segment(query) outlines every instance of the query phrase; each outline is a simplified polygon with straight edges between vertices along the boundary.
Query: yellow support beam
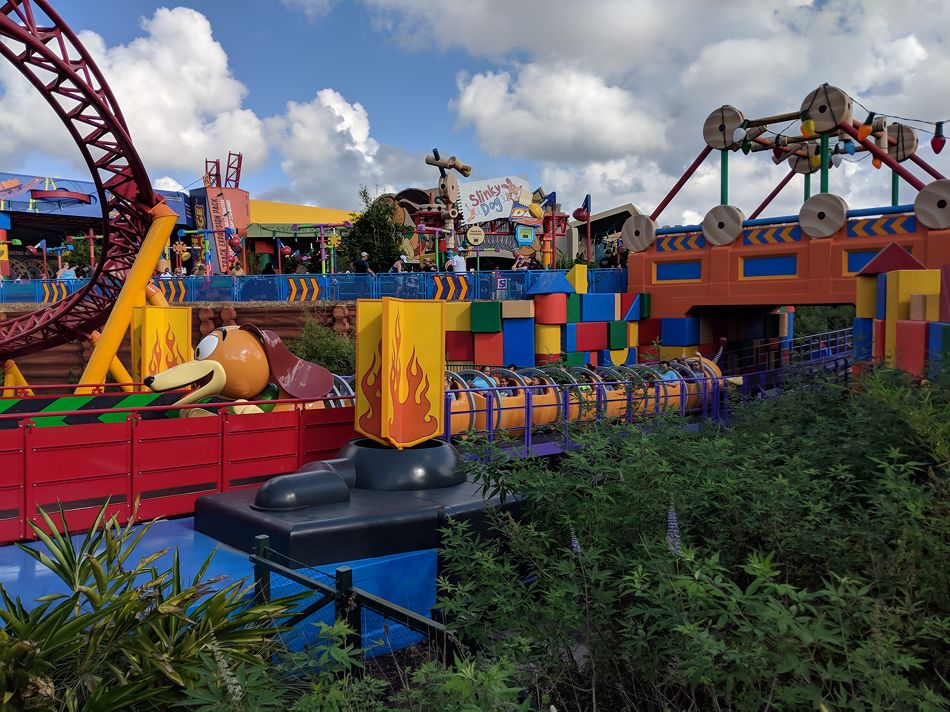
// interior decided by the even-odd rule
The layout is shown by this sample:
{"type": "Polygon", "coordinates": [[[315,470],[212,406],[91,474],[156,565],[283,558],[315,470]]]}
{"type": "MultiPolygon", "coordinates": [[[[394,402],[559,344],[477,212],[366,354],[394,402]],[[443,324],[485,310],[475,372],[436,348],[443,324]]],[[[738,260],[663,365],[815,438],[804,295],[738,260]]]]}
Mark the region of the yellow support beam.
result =
{"type": "Polygon", "coordinates": [[[7,398],[22,396],[34,396],[32,389],[27,389],[24,393],[21,389],[19,393],[14,389],[28,386],[27,382],[13,360],[6,360],[3,365],[3,376],[4,386],[9,388],[3,390],[2,397],[7,398]]]}
{"type": "MultiPolygon", "coordinates": [[[[133,383],[133,379],[116,354],[112,360],[109,367],[109,372],[115,382],[123,385],[120,387],[123,392],[133,393],[134,389],[131,383],[133,383]]],[[[89,341],[94,347],[101,338],[100,332],[96,330],[91,333],[89,337],[89,341]]]]}
{"type": "MultiPolygon", "coordinates": [[[[126,277],[125,283],[117,298],[99,339],[80,379],[80,384],[101,384],[105,382],[106,375],[129,327],[136,302],[142,299],[168,238],[177,223],[177,213],[163,202],[151,209],[152,221],[137,257],[126,277]]],[[[88,386],[75,389],[76,394],[89,394],[93,390],[88,386]]]]}

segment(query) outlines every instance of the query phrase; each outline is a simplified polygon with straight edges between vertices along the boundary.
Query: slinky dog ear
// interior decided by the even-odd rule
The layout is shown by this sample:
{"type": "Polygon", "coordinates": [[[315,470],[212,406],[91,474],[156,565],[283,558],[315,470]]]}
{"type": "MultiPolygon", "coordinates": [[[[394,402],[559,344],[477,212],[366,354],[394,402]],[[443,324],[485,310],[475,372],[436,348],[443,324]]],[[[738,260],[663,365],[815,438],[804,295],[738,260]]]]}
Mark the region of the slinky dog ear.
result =
{"type": "Polygon", "coordinates": [[[290,397],[305,399],[310,398],[317,399],[328,395],[333,387],[333,376],[327,369],[298,358],[289,351],[277,334],[269,330],[263,330],[253,325],[245,324],[239,329],[253,333],[263,346],[269,365],[271,377],[290,397]]]}

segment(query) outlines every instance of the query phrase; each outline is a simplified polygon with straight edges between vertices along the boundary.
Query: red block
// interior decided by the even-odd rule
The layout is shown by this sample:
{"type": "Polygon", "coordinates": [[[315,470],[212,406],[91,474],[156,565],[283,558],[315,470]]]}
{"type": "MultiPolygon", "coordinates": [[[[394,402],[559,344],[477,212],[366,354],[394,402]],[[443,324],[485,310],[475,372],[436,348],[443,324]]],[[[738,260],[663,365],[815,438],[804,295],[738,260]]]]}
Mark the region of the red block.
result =
{"type": "Polygon", "coordinates": [[[599,366],[598,352],[594,351],[591,351],[588,356],[589,358],[588,363],[595,367],[599,366]]]}
{"type": "Polygon", "coordinates": [[[879,364],[883,362],[884,358],[885,328],[884,330],[885,322],[883,320],[874,319],[872,326],[872,355],[874,362],[879,364]]]}
{"type": "Polygon", "coordinates": [[[898,270],[921,270],[926,268],[906,250],[897,243],[890,243],[881,250],[863,269],[858,272],[858,276],[873,276],[898,270]]]}
{"type": "Polygon", "coordinates": [[[445,331],[445,346],[446,360],[453,362],[461,362],[470,363],[475,361],[475,350],[474,346],[473,333],[469,331],[445,331]]]}
{"type": "Polygon", "coordinates": [[[535,304],[535,322],[538,324],[563,324],[567,323],[567,295],[562,293],[550,294],[536,295],[533,297],[535,304]]]}
{"type": "Polygon", "coordinates": [[[620,295],[621,305],[620,316],[620,320],[625,320],[628,312],[638,294],[633,292],[622,292],[620,295]]]}
{"type": "Polygon", "coordinates": [[[493,333],[474,333],[474,363],[478,366],[490,365],[491,366],[504,366],[503,332],[495,332],[493,333]]]}
{"type": "Polygon", "coordinates": [[[608,348],[608,335],[606,322],[581,322],[576,324],[576,347],[577,351],[595,351],[608,348]]]}
{"type": "Polygon", "coordinates": [[[640,345],[651,345],[655,342],[660,340],[662,319],[644,319],[639,322],[638,336],[640,345]]]}
{"type": "Polygon", "coordinates": [[[898,320],[896,324],[896,342],[895,365],[897,369],[902,370],[919,378],[923,377],[925,373],[928,323],[920,321],[898,320]]]}
{"type": "Polygon", "coordinates": [[[544,365],[556,363],[560,360],[560,354],[535,354],[535,363],[538,368],[544,365]]]}

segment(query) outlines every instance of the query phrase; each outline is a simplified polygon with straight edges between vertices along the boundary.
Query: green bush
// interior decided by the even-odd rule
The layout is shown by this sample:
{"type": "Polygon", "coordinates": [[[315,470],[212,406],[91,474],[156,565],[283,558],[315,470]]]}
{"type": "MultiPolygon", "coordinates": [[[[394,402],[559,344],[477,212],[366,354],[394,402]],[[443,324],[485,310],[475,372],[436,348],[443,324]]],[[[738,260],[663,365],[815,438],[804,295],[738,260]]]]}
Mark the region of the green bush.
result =
{"type": "Polygon", "coordinates": [[[691,433],[675,420],[663,421],[649,432],[613,425],[574,434],[581,447],[554,463],[538,460],[473,462],[472,471],[488,490],[521,495],[523,518],[494,515],[494,538],[479,542],[460,524],[450,526],[444,545],[440,603],[457,634],[488,657],[517,660],[520,685],[535,692],[536,702],[574,710],[909,710],[946,710],[948,669],[944,648],[949,629],[947,600],[948,510],[947,467],[950,391],[942,385],[913,390],[882,375],[871,378],[857,395],[833,389],[803,389],[772,400],[734,405],[729,429],[713,425],[691,433]]]}
{"type": "Polygon", "coordinates": [[[308,319],[303,326],[300,337],[287,343],[289,350],[300,358],[323,366],[335,374],[342,375],[351,375],[355,373],[356,348],[354,340],[348,336],[338,334],[331,329],[318,323],[312,319],[308,319]]]}

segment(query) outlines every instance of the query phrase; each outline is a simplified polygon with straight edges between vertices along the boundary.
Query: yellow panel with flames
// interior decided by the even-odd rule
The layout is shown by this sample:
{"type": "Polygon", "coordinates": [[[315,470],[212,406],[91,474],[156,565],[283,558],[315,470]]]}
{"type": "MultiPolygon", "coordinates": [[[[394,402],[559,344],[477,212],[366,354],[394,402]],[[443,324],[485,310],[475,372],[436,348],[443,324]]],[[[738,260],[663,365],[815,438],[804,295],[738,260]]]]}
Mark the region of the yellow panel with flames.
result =
{"type": "Polygon", "coordinates": [[[444,430],[444,387],[445,355],[443,347],[445,328],[444,303],[436,300],[406,300],[386,298],[382,300],[359,300],[357,308],[357,361],[355,427],[357,431],[377,441],[400,449],[412,446],[439,436],[444,430]]]}
{"type": "Polygon", "coordinates": [[[135,309],[132,324],[132,378],[138,382],[146,377],[192,359],[192,311],[190,307],[169,307],[143,306],[135,309]]]}

